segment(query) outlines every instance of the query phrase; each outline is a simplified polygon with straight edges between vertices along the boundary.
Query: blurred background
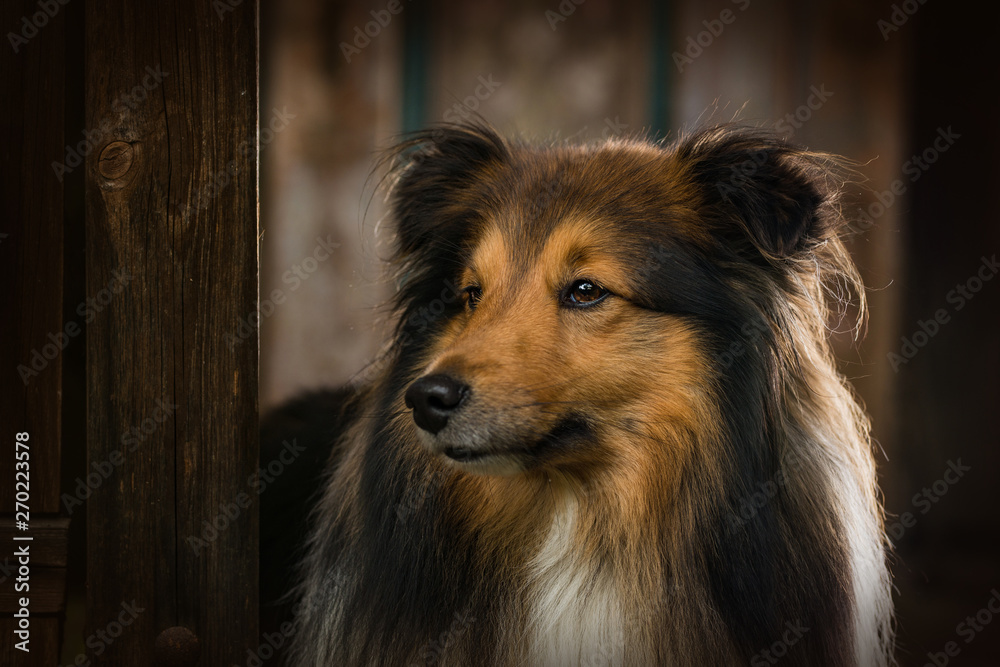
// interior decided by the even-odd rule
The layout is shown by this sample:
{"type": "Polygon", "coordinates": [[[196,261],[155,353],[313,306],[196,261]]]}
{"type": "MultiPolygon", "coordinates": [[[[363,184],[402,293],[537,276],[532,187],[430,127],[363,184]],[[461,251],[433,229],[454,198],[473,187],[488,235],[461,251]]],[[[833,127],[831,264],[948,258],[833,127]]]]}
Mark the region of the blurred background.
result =
{"type": "Polygon", "coordinates": [[[648,2],[573,1],[451,2],[286,0],[261,6],[261,161],[262,165],[261,412],[306,389],[341,384],[356,375],[382,344],[388,287],[382,280],[384,193],[375,191],[374,158],[404,132],[477,114],[506,134],[541,140],[639,135],[670,139],[703,123],[736,120],[774,128],[799,143],[853,159],[869,181],[849,205],[856,227],[851,247],[869,290],[870,320],[864,341],[836,338],[844,373],[853,380],[871,413],[894,556],[900,664],[1000,665],[1000,619],[988,607],[1000,608],[1000,511],[997,506],[1000,429],[1000,281],[996,256],[1000,249],[998,89],[997,7],[922,0],[793,3],[752,0],[648,2]]]}

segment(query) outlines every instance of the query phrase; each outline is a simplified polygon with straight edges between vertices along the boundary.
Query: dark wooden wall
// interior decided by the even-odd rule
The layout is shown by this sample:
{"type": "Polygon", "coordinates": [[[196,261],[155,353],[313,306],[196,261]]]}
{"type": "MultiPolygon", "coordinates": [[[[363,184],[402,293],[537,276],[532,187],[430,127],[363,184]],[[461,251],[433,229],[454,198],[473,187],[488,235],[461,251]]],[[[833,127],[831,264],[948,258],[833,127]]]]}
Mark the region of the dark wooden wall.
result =
{"type": "Polygon", "coordinates": [[[0,312],[3,318],[0,327],[0,574],[0,665],[54,665],[58,654],[66,575],[66,520],[59,518],[61,423],[62,341],[72,344],[64,329],[62,313],[63,275],[63,183],[56,178],[49,161],[62,159],[64,140],[65,16],[46,17],[42,28],[24,27],[23,20],[39,10],[35,3],[17,1],[0,4],[0,25],[27,41],[4,39],[0,52],[0,81],[5,92],[0,107],[0,211],[0,312]],[[29,433],[29,531],[15,529],[15,433],[29,433]],[[30,654],[16,650],[13,614],[26,594],[30,602],[30,654]],[[30,590],[15,591],[19,564],[13,552],[24,544],[30,545],[30,590]],[[32,537],[31,542],[13,542],[14,535],[32,537]]]}
{"type": "MultiPolygon", "coordinates": [[[[956,666],[1000,664],[1000,617],[987,608],[997,609],[1000,586],[1000,504],[996,503],[1000,463],[1000,279],[995,262],[1000,260],[1000,160],[999,87],[1000,44],[995,39],[1000,10],[995,4],[970,7],[927,2],[901,30],[913,30],[913,52],[908,64],[909,103],[906,160],[918,155],[925,168],[914,162],[907,180],[909,198],[903,202],[909,224],[903,235],[905,266],[898,283],[903,299],[900,336],[916,342],[913,356],[897,366],[899,445],[891,467],[898,492],[887,498],[888,509],[900,518],[909,513],[913,520],[896,530],[897,562],[895,569],[902,664],[918,666],[930,662],[929,653],[956,666]],[[947,318],[939,327],[921,326],[943,310],[947,318]],[[945,151],[923,155],[936,141],[945,151]],[[944,474],[958,462],[967,472],[944,474]],[[958,654],[940,656],[951,641],[958,654]],[[934,333],[925,340],[918,335],[925,330],[934,333]]],[[[898,337],[893,348],[900,352],[904,344],[898,337]]]]}
{"type": "Polygon", "coordinates": [[[3,3],[0,26],[17,34],[28,21],[26,44],[2,43],[1,165],[0,294],[3,317],[0,476],[0,664],[216,665],[245,663],[262,643],[258,630],[257,405],[257,333],[246,331],[239,346],[227,342],[256,307],[258,280],[258,8],[254,1],[201,2],[184,0],[170,3],[58,3],[18,2],[3,3]],[[13,648],[14,577],[11,573],[14,534],[31,536],[30,654],[13,648]],[[29,531],[19,532],[14,523],[14,433],[31,433],[31,518],[29,531]],[[86,578],[85,598],[66,607],[66,565],[86,578]],[[69,521],[76,536],[85,524],[87,536],[66,549],[69,521]],[[65,394],[81,403],[66,411],[61,403],[65,394]],[[79,432],[61,430],[65,414],[79,432]],[[72,358],[72,378],[63,373],[72,358]]]}
{"type": "Polygon", "coordinates": [[[197,638],[202,665],[240,664],[257,644],[257,506],[247,503],[256,466],[256,332],[241,346],[228,346],[226,335],[257,306],[257,4],[191,1],[170,3],[89,3],[86,19],[86,126],[98,127],[109,120],[112,130],[87,160],[87,289],[94,294],[128,275],[128,284],[88,329],[88,463],[124,458],[87,506],[87,635],[102,628],[128,605],[145,609],[101,657],[110,665],[148,664],[155,644],[174,644],[174,650],[188,650],[197,638]],[[146,88],[148,95],[125,113],[113,103],[123,92],[146,88]],[[130,431],[152,418],[151,432],[137,445],[130,431]]]}

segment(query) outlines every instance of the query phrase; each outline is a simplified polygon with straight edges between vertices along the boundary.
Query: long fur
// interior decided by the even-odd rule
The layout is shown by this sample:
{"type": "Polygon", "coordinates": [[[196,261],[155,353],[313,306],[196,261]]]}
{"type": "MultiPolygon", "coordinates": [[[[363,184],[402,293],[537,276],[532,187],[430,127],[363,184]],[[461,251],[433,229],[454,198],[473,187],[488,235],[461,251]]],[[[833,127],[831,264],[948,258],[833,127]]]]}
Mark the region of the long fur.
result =
{"type": "Polygon", "coordinates": [[[832,158],[784,143],[766,132],[733,126],[707,128],[668,145],[617,140],[586,146],[533,146],[502,139],[485,126],[457,126],[423,132],[402,144],[389,156],[396,241],[396,330],[368,378],[350,390],[351,415],[341,419],[301,572],[293,665],[681,665],[764,664],[869,666],[891,664],[892,620],[885,538],[866,415],[836,366],[828,343],[831,301],[843,306],[852,293],[864,317],[864,291],[840,236],[845,226],[838,206],[845,173],[832,158]],[[436,436],[421,430],[404,404],[404,393],[416,379],[432,372],[453,374],[472,386],[469,404],[436,436]],[[565,265],[603,273],[614,296],[585,312],[563,309],[546,290],[565,265]],[[464,464],[442,453],[456,444],[473,448],[512,447],[504,469],[464,464]],[[482,303],[473,311],[461,295],[469,281],[482,281],[482,303]]]}

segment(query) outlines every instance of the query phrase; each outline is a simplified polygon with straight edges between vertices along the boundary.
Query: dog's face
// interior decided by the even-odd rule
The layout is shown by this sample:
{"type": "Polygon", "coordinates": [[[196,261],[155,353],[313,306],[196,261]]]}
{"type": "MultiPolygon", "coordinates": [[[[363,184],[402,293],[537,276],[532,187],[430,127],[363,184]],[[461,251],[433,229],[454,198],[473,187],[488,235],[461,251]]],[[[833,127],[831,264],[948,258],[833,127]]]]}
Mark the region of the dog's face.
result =
{"type": "Polygon", "coordinates": [[[618,143],[588,148],[534,149],[510,146],[482,130],[461,130],[439,136],[429,151],[404,176],[395,194],[401,253],[411,281],[402,291],[406,335],[421,339],[419,360],[400,399],[412,412],[412,427],[428,450],[467,470],[487,474],[514,474],[528,470],[663,470],[690,453],[676,450],[689,433],[703,433],[719,421],[715,391],[728,370],[718,363],[720,351],[732,344],[726,332],[748,333],[753,299],[740,280],[770,272],[779,281],[780,271],[773,267],[804,244],[820,195],[772,145],[755,159],[747,146],[704,145],[700,156],[692,147],[669,150],[642,143],[618,143]]]}
{"type": "Polygon", "coordinates": [[[420,378],[411,385],[405,396],[427,447],[469,469],[482,472],[513,472],[539,465],[575,467],[600,464],[623,457],[642,458],[644,451],[625,452],[608,444],[631,442],[681,426],[700,413],[705,419],[706,353],[696,331],[683,317],[642,307],[643,274],[619,250],[626,241],[616,238],[612,222],[570,216],[540,238],[516,234],[500,225],[488,225],[471,247],[459,283],[464,310],[449,320],[429,349],[431,359],[420,378]]]}

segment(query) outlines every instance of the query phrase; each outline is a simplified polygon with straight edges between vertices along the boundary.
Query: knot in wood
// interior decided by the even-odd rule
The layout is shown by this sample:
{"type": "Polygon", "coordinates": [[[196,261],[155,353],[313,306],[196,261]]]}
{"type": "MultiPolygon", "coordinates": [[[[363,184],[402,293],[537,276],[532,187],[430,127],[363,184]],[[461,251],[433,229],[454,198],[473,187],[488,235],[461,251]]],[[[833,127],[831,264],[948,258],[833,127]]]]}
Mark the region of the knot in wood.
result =
{"type": "Polygon", "coordinates": [[[102,151],[99,160],[99,172],[105,179],[114,180],[123,177],[129,170],[133,162],[134,150],[131,144],[121,141],[114,141],[106,146],[102,151]]]}
{"type": "Polygon", "coordinates": [[[197,637],[190,629],[180,626],[164,629],[155,640],[154,653],[157,665],[161,667],[193,667],[198,664],[199,656],[199,642],[197,637]]]}

